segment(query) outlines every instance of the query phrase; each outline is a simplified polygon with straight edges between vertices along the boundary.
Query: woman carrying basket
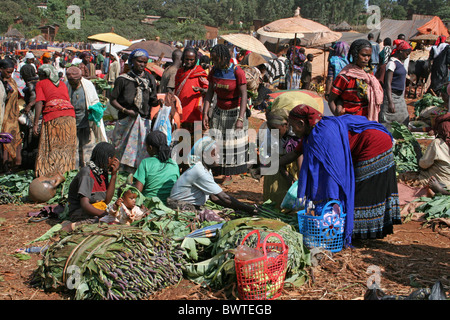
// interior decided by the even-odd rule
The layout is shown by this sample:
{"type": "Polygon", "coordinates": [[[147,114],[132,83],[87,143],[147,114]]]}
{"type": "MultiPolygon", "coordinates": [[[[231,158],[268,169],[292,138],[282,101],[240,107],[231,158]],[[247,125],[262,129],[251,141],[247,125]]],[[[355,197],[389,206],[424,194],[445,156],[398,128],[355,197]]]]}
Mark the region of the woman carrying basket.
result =
{"type": "Polygon", "coordinates": [[[289,122],[297,136],[303,139],[294,151],[286,155],[283,161],[290,162],[303,153],[304,159],[299,174],[298,198],[306,197],[310,201],[325,201],[331,199],[337,199],[341,201],[346,215],[344,234],[344,246],[350,246],[352,238],[369,239],[382,238],[386,235],[393,233],[393,224],[401,224],[399,201],[396,177],[396,168],[392,151],[392,136],[383,125],[361,116],[345,115],[338,117],[323,117],[319,111],[307,105],[298,105],[289,112],[289,122]]]}

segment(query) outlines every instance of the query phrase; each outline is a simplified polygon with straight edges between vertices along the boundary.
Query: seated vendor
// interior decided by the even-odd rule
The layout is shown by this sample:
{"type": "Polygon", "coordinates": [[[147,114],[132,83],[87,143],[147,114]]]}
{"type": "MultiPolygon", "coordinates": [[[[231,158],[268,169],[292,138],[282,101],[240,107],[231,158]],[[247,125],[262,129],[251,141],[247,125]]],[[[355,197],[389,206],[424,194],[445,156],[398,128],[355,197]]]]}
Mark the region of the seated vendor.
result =
{"type": "Polygon", "coordinates": [[[69,208],[68,219],[63,225],[64,230],[70,231],[78,225],[89,223],[97,223],[101,217],[106,214],[106,207],[114,196],[116,179],[119,166],[119,162],[115,155],[115,149],[112,144],[105,142],[100,142],[94,147],[89,163],[84,167],[82,167],[69,186],[68,197],[68,204],[69,208]],[[109,172],[112,176],[108,181],[109,172]]]}
{"type": "Polygon", "coordinates": [[[208,136],[206,136],[197,141],[191,151],[191,155],[190,168],[185,171],[176,182],[167,201],[168,206],[174,209],[177,209],[186,205],[190,205],[198,209],[206,203],[209,199],[213,202],[221,206],[244,212],[254,215],[257,211],[255,206],[248,205],[243,203],[231,196],[225,193],[219,185],[215,181],[210,169],[217,163],[216,142],[208,136]]]}
{"type": "Polygon", "coordinates": [[[167,138],[166,134],[160,131],[152,131],[147,134],[145,141],[149,157],[143,159],[134,175],[135,182],[134,184],[137,189],[142,192],[143,196],[148,198],[157,197],[165,203],[172,190],[174,184],[180,176],[180,171],[178,165],[170,156],[171,154],[169,146],[167,144],[167,138]]]}
{"type": "Polygon", "coordinates": [[[423,185],[427,185],[429,188],[429,195],[432,196],[436,193],[445,194],[450,194],[450,153],[449,149],[450,143],[450,113],[448,113],[443,115],[436,117],[433,129],[436,137],[427,148],[419,162],[420,171],[419,174],[419,180],[423,185]]]}

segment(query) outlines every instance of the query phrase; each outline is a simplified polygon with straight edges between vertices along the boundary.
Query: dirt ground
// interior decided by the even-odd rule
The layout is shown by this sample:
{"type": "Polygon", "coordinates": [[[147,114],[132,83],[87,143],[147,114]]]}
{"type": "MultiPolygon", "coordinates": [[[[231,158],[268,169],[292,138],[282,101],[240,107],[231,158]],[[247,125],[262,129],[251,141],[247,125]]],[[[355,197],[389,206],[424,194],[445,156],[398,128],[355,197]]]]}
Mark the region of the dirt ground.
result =
{"type": "MultiPolygon", "coordinates": [[[[300,289],[285,288],[280,300],[363,300],[369,283],[374,279],[384,293],[391,295],[407,295],[419,288],[431,288],[436,281],[440,281],[444,286],[447,296],[450,297],[450,233],[448,228],[432,228],[426,225],[418,218],[394,227],[394,233],[380,240],[358,241],[353,243],[354,247],[343,250],[330,256],[324,256],[317,265],[308,269],[309,279],[300,289]]],[[[68,300],[68,296],[57,293],[47,293],[28,285],[31,273],[36,269],[40,254],[31,253],[28,260],[21,260],[14,256],[16,249],[25,247],[28,242],[42,235],[58,221],[50,219],[39,223],[28,223],[28,212],[39,211],[39,206],[28,204],[22,205],[0,205],[0,300],[68,300]]],[[[154,300],[229,300],[237,298],[237,289],[232,287],[221,290],[211,290],[184,279],[178,285],[166,288],[150,298],[154,300]]],[[[223,187],[226,192],[243,201],[250,203],[262,203],[262,181],[255,180],[249,175],[238,177],[228,186],[223,187]]],[[[252,124],[255,128],[261,123],[261,119],[253,118],[252,124]]]]}

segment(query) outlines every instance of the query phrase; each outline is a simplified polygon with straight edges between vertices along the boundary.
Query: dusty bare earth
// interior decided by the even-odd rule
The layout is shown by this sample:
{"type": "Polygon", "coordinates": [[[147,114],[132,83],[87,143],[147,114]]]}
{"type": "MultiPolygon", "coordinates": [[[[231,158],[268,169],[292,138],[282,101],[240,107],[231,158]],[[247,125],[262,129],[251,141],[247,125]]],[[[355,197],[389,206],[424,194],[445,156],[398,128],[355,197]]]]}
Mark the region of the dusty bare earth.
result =
{"type": "MultiPolygon", "coordinates": [[[[363,300],[367,289],[367,284],[375,275],[379,275],[378,282],[382,290],[388,295],[407,295],[419,288],[430,288],[437,281],[442,282],[448,298],[450,294],[450,229],[441,226],[431,227],[416,219],[394,227],[394,233],[381,240],[362,241],[354,242],[354,247],[321,259],[318,265],[309,269],[309,281],[299,289],[285,288],[280,300],[363,300]]],[[[30,260],[21,260],[14,256],[15,250],[24,247],[26,243],[42,235],[54,224],[59,222],[51,219],[38,223],[29,223],[27,213],[33,211],[37,211],[41,208],[34,205],[27,204],[23,205],[0,205],[0,300],[66,300],[70,297],[57,293],[47,293],[29,286],[28,279],[37,266],[37,262],[40,258],[39,254],[30,254],[30,260]]],[[[237,296],[236,288],[225,288],[221,290],[211,290],[184,279],[179,285],[166,288],[152,297],[153,300],[234,300],[237,296]]],[[[240,200],[250,203],[262,203],[262,181],[257,181],[248,175],[236,178],[230,186],[224,186],[224,190],[240,200]]],[[[256,127],[260,124],[260,119],[254,119],[252,125],[256,127]]]]}

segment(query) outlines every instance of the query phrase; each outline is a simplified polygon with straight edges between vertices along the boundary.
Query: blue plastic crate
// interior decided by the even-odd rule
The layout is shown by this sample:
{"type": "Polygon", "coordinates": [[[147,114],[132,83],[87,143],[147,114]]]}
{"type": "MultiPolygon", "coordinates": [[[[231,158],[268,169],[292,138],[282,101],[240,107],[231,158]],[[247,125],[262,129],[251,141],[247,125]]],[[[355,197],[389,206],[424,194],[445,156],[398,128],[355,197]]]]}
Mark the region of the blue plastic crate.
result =
{"type": "Polygon", "coordinates": [[[303,237],[305,245],[309,248],[320,247],[332,252],[338,252],[342,250],[344,238],[345,214],[339,200],[332,200],[322,204],[316,205],[315,210],[316,216],[306,215],[306,211],[307,206],[305,206],[305,210],[298,211],[299,230],[303,237]],[[339,213],[333,212],[333,205],[339,205],[339,213]]]}

